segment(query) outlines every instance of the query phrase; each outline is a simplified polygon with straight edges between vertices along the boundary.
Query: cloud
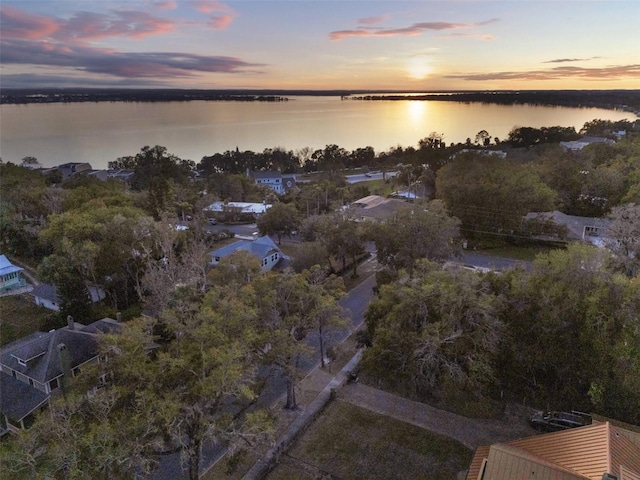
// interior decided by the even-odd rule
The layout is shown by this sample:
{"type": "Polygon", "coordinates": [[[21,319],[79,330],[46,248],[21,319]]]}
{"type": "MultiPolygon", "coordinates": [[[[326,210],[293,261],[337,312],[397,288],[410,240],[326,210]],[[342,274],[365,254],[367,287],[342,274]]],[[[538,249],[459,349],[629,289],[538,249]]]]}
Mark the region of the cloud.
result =
{"type": "Polygon", "coordinates": [[[603,79],[610,80],[614,80],[626,78],[640,78],[640,64],[612,66],[597,68],[590,68],[567,66],[553,68],[545,70],[538,70],[514,72],[503,72],[447,75],[447,78],[452,78],[473,81],[502,80],[543,80],[574,79],[578,78],[586,80],[598,80],[603,79]]]}
{"type": "Polygon", "coordinates": [[[216,16],[212,16],[207,24],[216,29],[225,29],[228,25],[232,23],[232,22],[235,17],[232,15],[220,15],[216,16]]]}
{"type": "Polygon", "coordinates": [[[372,17],[367,17],[359,19],[358,19],[357,23],[363,25],[372,25],[378,23],[380,23],[389,18],[389,15],[384,15],[380,16],[372,17]]]}
{"type": "Polygon", "coordinates": [[[474,23],[456,23],[439,21],[437,22],[419,22],[407,27],[391,29],[358,27],[352,30],[343,30],[330,32],[329,36],[331,40],[338,41],[348,37],[382,37],[405,36],[414,36],[419,35],[428,30],[440,31],[472,28],[489,24],[499,20],[494,18],[485,21],[474,23]]]}
{"type": "Polygon", "coordinates": [[[59,39],[80,40],[85,41],[99,39],[107,37],[126,37],[139,38],[171,32],[175,30],[175,22],[173,21],[153,16],[143,12],[131,11],[115,11],[110,14],[103,14],[91,12],[78,12],[53,36],[59,39]]]}
{"type": "Polygon", "coordinates": [[[48,75],[25,73],[20,74],[2,74],[2,83],[4,88],[39,88],[62,87],[97,87],[104,88],[109,87],[114,88],[118,87],[122,88],[143,87],[149,88],[154,86],[163,87],[167,86],[166,82],[155,81],[148,79],[95,78],[59,75],[48,75]]]}
{"type": "Polygon", "coordinates": [[[214,0],[199,0],[192,2],[191,6],[201,13],[211,16],[207,22],[208,25],[216,29],[225,29],[236,18],[236,13],[227,5],[221,2],[214,0]]]}
{"type": "Polygon", "coordinates": [[[257,73],[265,65],[246,62],[236,57],[220,56],[207,56],[184,53],[166,52],[126,53],[108,49],[101,49],[77,45],[63,45],[45,41],[31,42],[16,40],[4,40],[1,45],[4,64],[27,64],[51,67],[64,67],[91,73],[96,73],[125,78],[170,78],[191,77],[198,73],[257,73]]]}
{"type": "Polygon", "coordinates": [[[48,36],[56,32],[60,27],[60,22],[54,19],[43,16],[30,14],[14,7],[5,5],[0,7],[0,34],[1,38],[29,39],[35,39],[48,36]]]}
{"type": "Polygon", "coordinates": [[[602,57],[595,56],[594,57],[584,58],[565,58],[555,59],[543,62],[541,63],[564,63],[573,62],[588,61],[601,58],[602,57]]]}
{"type": "Polygon", "coordinates": [[[177,3],[173,0],[160,0],[153,3],[154,7],[161,10],[175,10],[177,7],[177,3]]]}
{"type": "Polygon", "coordinates": [[[481,40],[486,41],[492,41],[496,39],[496,37],[492,35],[484,34],[474,34],[454,33],[453,33],[446,35],[451,37],[468,38],[472,38],[481,40]]]}

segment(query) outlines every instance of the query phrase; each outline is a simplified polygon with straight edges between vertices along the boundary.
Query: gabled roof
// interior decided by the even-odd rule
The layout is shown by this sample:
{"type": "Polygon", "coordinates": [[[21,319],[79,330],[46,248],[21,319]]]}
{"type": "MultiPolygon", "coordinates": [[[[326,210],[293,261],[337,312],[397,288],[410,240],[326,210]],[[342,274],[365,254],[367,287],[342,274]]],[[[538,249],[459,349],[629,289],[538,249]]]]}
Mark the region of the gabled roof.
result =
{"type": "Polygon", "coordinates": [[[262,259],[266,257],[271,251],[281,251],[269,236],[264,236],[251,241],[252,240],[241,240],[211,252],[209,253],[213,257],[218,257],[223,258],[238,251],[246,251],[262,259]]]}
{"type": "Polygon", "coordinates": [[[487,480],[509,480],[515,478],[544,480],[549,479],[575,479],[602,480],[604,472],[614,475],[621,480],[635,478],[640,475],[640,446],[629,438],[627,431],[608,422],[596,424],[530,437],[501,444],[495,444],[489,447],[489,453],[484,446],[477,450],[467,476],[468,480],[476,480],[483,459],[488,459],[483,478],[487,480]],[[476,478],[472,476],[475,471],[476,478]]]}
{"type": "Polygon", "coordinates": [[[23,268],[14,265],[9,261],[5,255],[0,255],[0,276],[5,275],[16,272],[23,271],[23,268]]]}
{"type": "Polygon", "coordinates": [[[19,421],[35,409],[48,400],[49,396],[28,383],[15,379],[7,369],[13,370],[37,382],[45,384],[62,375],[63,371],[57,347],[61,344],[65,344],[70,358],[70,367],[74,368],[98,356],[98,342],[97,333],[106,333],[119,331],[121,327],[116,320],[105,318],[86,326],[76,323],[73,330],[67,327],[47,332],[37,332],[7,345],[0,350],[0,362],[4,370],[0,373],[0,410],[13,419],[19,421]],[[27,364],[21,366],[20,361],[27,364]]]}
{"type": "Polygon", "coordinates": [[[251,173],[251,174],[254,179],[275,179],[282,178],[282,173],[278,171],[255,171],[251,173]]]}
{"type": "MultiPolygon", "coordinates": [[[[41,283],[35,287],[32,292],[33,296],[45,299],[55,303],[60,303],[60,298],[57,291],[57,287],[53,285],[41,283]]],[[[105,297],[104,290],[98,287],[92,286],[88,286],[87,291],[90,296],[93,303],[97,303],[105,297]]]]}
{"type": "Polygon", "coordinates": [[[66,344],[69,353],[71,362],[71,369],[97,356],[97,340],[96,333],[114,331],[120,328],[118,323],[112,319],[103,319],[86,326],[76,323],[73,330],[66,327],[48,332],[37,332],[3,347],[0,351],[0,363],[5,366],[41,383],[46,383],[63,374],[57,349],[58,344],[66,344]],[[21,366],[20,361],[27,364],[21,366]]]}

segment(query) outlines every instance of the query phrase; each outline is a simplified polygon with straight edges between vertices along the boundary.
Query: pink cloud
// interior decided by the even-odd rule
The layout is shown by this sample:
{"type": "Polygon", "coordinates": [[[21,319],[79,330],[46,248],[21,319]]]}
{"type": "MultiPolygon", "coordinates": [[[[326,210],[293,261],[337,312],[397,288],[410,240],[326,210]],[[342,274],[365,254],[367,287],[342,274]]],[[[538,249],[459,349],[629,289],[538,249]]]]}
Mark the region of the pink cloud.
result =
{"type": "Polygon", "coordinates": [[[197,0],[192,3],[193,8],[202,13],[210,16],[209,21],[206,23],[213,28],[218,29],[225,29],[230,25],[236,16],[236,14],[230,7],[223,3],[215,0],[197,0]]]}
{"type": "Polygon", "coordinates": [[[89,40],[115,36],[124,36],[136,38],[141,38],[152,35],[167,33],[175,30],[175,22],[141,12],[133,11],[116,11],[109,15],[90,12],[80,12],[70,19],[67,23],[58,33],[55,37],[63,39],[89,40]]]}
{"type": "Polygon", "coordinates": [[[224,29],[228,27],[228,25],[232,23],[234,16],[232,15],[219,15],[215,16],[212,16],[207,24],[216,29],[224,29]]]}
{"type": "Polygon", "coordinates": [[[0,9],[0,36],[3,38],[26,39],[37,39],[46,37],[54,33],[60,28],[60,24],[57,20],[43,16],[29,14],[17,8],[10,6],[2,6],[0,9]]]}
{"type": "Polygon", "coordinates": [[[167,78],[190,77],[200,73],[248,74],[260,71],[265,65],[247,62],[237,57],[219,56],[205,56],[186,53],[166,52],[144,52],[140,53],[122,52],[109,49],[87,47],[79,44],[67,45],[46,41],[3,40],[1,45],[4,64],[32,65],[61,67],[122,78],[167,78]]]}
{"type": "Polygon", "coordinates": [[[465,38],[473,38],[485,41],[492,41],[496,39],[496,37],[492,35],[484,34],[472,34],[456,33],[452,33],[446,36],[465,38]]]}
{"type": "Polygon", "coordinates": [[[352,30],[344,30],[331,32],[329,35],[331,40],[337,41],[349,37],[381,37],[404,36],[412,36],[419,35],[428,30],[433,30],[437,31],[463,29],[473,28],[478,26],[482,26],[497,21],[497,19],[492,19],[481,22],[473,23],[432,22],[419,22],[407,27],[393,29],[371,28],[362,27],[352,30]]]}
{"type": "Polygon", "coordinates": [[[357,23],[363,25],[371,25],[382,22],[389,18],[389,15],[383,15],[381,16],[371,17],[367,17],[359,19],[358,19],[357,23]]]}
{"type": "Polygon", "coordinates": [[[634,78],[640,78],[640,64],[626,65],[610,66],[598,68],[590,68],[566,66],[553,68],[545,70],[535,70],[514,72],[510,71],[486,73],[460,74],[448,75],[448,78],[454,78],[475,81],[498,80],[555,80],[567,78],[575,79],[580,78],[588,80],[634,78]]]}

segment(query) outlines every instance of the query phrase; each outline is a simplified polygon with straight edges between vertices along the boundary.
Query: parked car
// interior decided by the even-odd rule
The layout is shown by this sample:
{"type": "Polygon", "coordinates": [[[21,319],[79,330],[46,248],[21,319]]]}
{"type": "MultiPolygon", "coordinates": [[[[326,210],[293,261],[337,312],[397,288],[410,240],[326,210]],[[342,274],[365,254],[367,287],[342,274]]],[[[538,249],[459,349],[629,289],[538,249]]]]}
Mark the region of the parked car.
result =
{"type": "Polygon", "coordinates": [[[542,431],[549,432],[564,430],[592,424],[591,415],[573,410],[570,412],[548,411],[535,412],[529,421],[534,429],[542,431]]]}
{"type": "Polygon", "coordinates": [[[211,225],[215,225],[217,224],[217,220],[214,218],[210,218],[209,217],[208,222],[211,225]]]}

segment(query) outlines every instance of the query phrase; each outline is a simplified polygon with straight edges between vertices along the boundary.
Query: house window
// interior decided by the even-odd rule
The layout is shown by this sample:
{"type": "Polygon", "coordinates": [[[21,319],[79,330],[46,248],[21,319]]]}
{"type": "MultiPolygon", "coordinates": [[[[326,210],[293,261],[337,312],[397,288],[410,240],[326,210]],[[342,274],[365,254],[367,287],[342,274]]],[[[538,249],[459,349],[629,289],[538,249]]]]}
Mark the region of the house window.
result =
{"type": "Polygon", "coordinates": [[[15,370],[11,370],[12,376],[15,378],[17,378],[17,374],[15,370]]]}
{"type": "Polygon", "coordinates": [[[26,362],[25,361],[21,359],[17,359],[19,365],[24,366],[26,366],[26,362]]]}
{"type": "Polygon", "coordinates": [[[34,382],[32,378],[29,378],[29,382],[30,386],[34,386],[34,382]]]}
{"type": "Polygon", "coordinates": [[[60,387],[58,378],[55,378],[49,382],[49,390],[52,391],[60,387]]]}

